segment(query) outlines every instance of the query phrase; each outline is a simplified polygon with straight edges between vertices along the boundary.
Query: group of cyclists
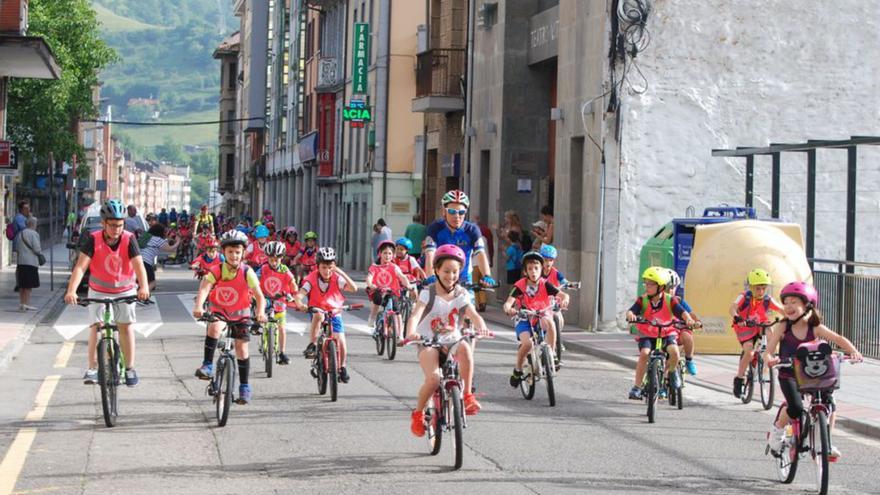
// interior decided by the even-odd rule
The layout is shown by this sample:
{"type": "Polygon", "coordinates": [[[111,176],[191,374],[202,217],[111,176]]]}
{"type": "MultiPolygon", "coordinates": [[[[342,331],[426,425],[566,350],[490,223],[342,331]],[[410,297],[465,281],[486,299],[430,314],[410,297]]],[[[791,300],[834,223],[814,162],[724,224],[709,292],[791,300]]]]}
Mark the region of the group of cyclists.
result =
{"type": "MultiPolygon", "coordinates": [[[[311,312],[309,343],[302,355],[313,358],[320,325],[327,319],[339,344],[338,377],[343,384],[349,381],[344,324],[341,315],[346,296],[359,290],[353,279],[338,266],[335,248],[319,244],[316,232],[306,232],[301,242],[296,227],[276,229],[268,209],[256,223],[224,221],[217,236],[215,219],[204,210],[192,219],[196,254],[190,266],[200,280],[192,315],[198,319],[207,312],[223,314],[226,319],[248,322],[231,328],[240,383],[237,401],[245,405],[254,398],[249,376],[248,338],[271,316],[277,324],[279,340],[278,364],[289,365],[284,328],[287,308],[311,312]]],[[[411,417],[411,432],[418,437],[426,434],[425,406],[439,383],[444,356],[454,356],[460,365],[466,415],[476,415],[482,407],[474,395],[475,339],[490,336],[485,322],[475,307],[474,292],[499,286],[489,274],[473,282],[472,269],[475,263],[483,274],[491,273],[484,239],[476,225],[465,220],[471,203],[465,193],[454,189],[442,196],[443,216],[428,226],[422,259],[410,257],[412,242],[405,238],[380,243],[366,277],[366,293],[372,304],[368,325],[377,339],[383,309],[409,303],[413,309],[397,323],[403,331],[399,343],[449,342],[448,346],[419,345],[418,360],[424,376],[411,417]]],[[[747,274],[747,288],[730,306],[733,327],[744,352],[732,386],[735,396],[742,393],[746,370],[762,328],[753,322],[767,323],[772,312],[779,313],[778,323],[769,327],[769,343],[763,357],[768,366],[796,357],[800,345],[818,339],[834,343],[858,361],[862,356],[849,340],[823,325],[817,291],[806,282],[794,281],[783,286],[778,301],[771,296],[772,281],[768,271],[758,268],[747,274]]],[[[652,265],[641,274],[645,290],[627,311],[625,319],[634,324],[639,355],[629,399],[641,400],[648,359],[659,338],[668,357],[666,370],[670,389],[674,388],[681,344],[688,374],[697,374],[692,331],[700,321],[685,301],[676,295],[681,279],[676,271],[652,265]],[[663,327],[650,322],[681,321],[681,325],[663,327]]],[[[65,294],[65,303],[77,303],[76,289],[86,270],[90,269],[89,298],[135,295],[143,301],[150,297],[146,274],[133,233],[122,230],[126,210],[118,200],[107,200],[101,209],[102,227],[85,240],[65,294]]],[[[547,243],[523,255],[522,277],[515,283],[503,306],[504,312],[515,318],[523,309],[538,315],[539,326],[521,319],[514,328],[519,345],[509,383],[517,388],[523,378],[523,364],[532,347],[531,333],[538,326],[553,350],[563,322],[560,311],[569,307],[568,282],[554,265],[558,251],[547,243]]],[[[768,436],[768,446],[777,452],[785,438],[785,424],[802,414],[803,406],[795,373],[780,371],[779,382],[786,401],[768,436]]],[[[114,311],[125,359],[125,385],[136,386],[135,343],[131,325],[135,320],[134,304],[116,304],[114,311]]],[[[207,381],[213,378],[213,359],[224,323],[216,321],[207,324],[202,361],[194,375],[207,381]]],[[[94,384],[97,377],[95,349],[97,322],[89,337],[88,367],[83,381],[94,384]]],[[[95,322],[102,321],[100,304],[91,306],[95,322]]],[[[562,363],[554,352],[553,365],[557,370],[562,363]]],[[[839,449],[832,447],[833,457],[840,457],[839,449]]]]}

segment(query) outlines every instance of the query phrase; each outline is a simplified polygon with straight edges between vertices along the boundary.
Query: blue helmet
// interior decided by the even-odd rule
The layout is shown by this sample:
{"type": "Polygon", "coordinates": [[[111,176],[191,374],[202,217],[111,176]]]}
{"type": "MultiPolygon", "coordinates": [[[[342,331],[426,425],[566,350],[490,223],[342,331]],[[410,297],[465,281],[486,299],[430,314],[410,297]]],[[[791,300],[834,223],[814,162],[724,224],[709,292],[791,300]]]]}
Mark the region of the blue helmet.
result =
{"type": "Polygon", "coordinates": [[[247,226],[240,224],[234,229],[242,233],[247,234],[251,231],[250,230],[247,226]]]}
{"type": "Polygon", "coordinates": [[[401,237],[403,238],[398,239],[396,243],[396,245],[406,247],[407,251],[411,251],[413,248],[413,244],[411,240],[405,237],[401,237]]]}
{"type": "Polygon", "coordinates": [[[260,225],[255,229],[255,233],[254,234],[255,238],[259,239],[268,237],[270,233],[268,228],[264,225],[260,225]]]}
{"type": "Polygon", "coordinates": [[[102,219],[125,219],[125,209],[122,203],[116,199],[110,199],[105,201],[101,208],[100,213],[102,219]]]}
{"type": "Polygon", "coordinates": [[[540,254],[543,258],[548,259],[557,259],[557,249],[553,246],[549,244],[543,244],[540,249],[540,254]]]}

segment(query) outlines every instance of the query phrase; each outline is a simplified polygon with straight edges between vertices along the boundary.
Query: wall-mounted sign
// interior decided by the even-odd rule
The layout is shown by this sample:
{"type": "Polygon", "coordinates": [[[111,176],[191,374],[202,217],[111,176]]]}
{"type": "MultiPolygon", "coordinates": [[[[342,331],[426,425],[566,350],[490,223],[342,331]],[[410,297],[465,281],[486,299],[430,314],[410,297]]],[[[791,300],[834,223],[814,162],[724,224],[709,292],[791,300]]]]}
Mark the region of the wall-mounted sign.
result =
{"type": "Polygon", "coordinates": [[[351,128],[363,128],[365,124],[372,121],[372,110],[363,100],[351,100],[349,105],[343,107],[343,120],[350,122],[351,128]]]}
{"type": "Polygon", "coordinates": [[[529,20],[528,45],[527,59],[529,64],[537,63],[557,56],[558,48],[559,6],[554,6],[533,16],[529,20]]]}
{"type": "Polygon", "coordinates": [[[0,169],[14,170],[18,168],[17,151],[15,147],[13,147],[9,141],[0,141],[0,169]]]}
{"type": "Polygon", "coordinates": [[[352,94],[367,94],[368,85],[367,80],[370,52],[370,42],[369,23],[354,23],[352,67],[352,94]]]}

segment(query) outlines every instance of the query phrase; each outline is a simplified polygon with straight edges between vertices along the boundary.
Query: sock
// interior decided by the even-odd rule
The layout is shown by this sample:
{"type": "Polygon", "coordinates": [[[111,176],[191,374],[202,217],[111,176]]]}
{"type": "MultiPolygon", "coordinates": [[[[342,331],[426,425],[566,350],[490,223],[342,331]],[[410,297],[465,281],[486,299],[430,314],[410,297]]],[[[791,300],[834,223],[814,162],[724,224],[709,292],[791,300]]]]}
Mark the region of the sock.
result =
{"type": "Polygon", "coordinates": [[[249,380],[248,375],[249,377],[249,372],[250,358],[245,359],[238,359],[240,382],[243,385],[248,384],[249,380]]]}
{"type": "Polygon", "coordinates": [[[206,336],[205,340],[204,349],[204,355],[203,364],[209,364],[213,362],[213,358],[215,350],[218,344],[218,339],[206,336]]]}

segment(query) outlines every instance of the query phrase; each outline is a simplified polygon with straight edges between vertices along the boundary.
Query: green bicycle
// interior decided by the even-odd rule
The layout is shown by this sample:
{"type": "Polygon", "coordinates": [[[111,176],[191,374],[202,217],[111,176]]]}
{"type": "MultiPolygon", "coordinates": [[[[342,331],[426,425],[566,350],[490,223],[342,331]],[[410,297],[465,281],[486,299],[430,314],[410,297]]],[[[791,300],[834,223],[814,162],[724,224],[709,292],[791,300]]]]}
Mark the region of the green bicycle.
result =
{"type": "MultiPolygon", "coordinates": [[[[138,301],[137,296],[124,296],[126,297],[96,299],[90,298],[80,298],[76,304],[86,307],[93,303],[104,305],[102,320],[98,330],[100,334],[97,348],[98,364],[98,381],[101,392],[102,408],[104,420],[107,427],[115,426],[118,415],[118,398],[117,391],[121,378],[124,374],[125,359],[117,339],[118,327],[114,321],[112,307],[113,303],[130,304],[138,301]]],[[[152,303],[152,301],[145,301],[145,303],[152,303]]]]}

